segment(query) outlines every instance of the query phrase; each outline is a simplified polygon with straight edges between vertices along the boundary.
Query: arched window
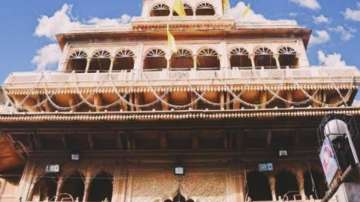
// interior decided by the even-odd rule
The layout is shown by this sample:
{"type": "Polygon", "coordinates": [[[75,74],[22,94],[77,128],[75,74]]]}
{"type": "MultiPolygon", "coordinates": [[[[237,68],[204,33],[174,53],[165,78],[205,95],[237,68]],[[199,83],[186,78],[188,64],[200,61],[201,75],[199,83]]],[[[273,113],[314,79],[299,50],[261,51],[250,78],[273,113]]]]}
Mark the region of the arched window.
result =
{"type": "Polygon", "coordinates": [[[167,68],[167,64],[166,55],[164,51],[160,49],[151,49],[146,55],[144,62],[144,70],[159,70],[167,68]]]}
{"type": "Polygon", "coordinates": [[[171,58],[170,67],[174,70],[188,70],[192,68],[194,64],[193,59],[193,57],[191,51],[184,49],[180,49],[175,53],[173,54],[171,58]]]}
{"type": "Polygon", "coordinates": [[[49,201],[53,200],[56,194],[57,184],[57,178],[54,176],[52,176],[48,175],[41,178],[37,181],[32,191],[31,198],[30,196],[30,201],[49,201]]]}
{"type": "Polygon", "coordinates": [[[215,50],[211,49],[202,49],[199,53],[197,57],[197,64],[198,69],[204,69],[219,70],[220,68],[220,62],[218,53],[215,50]]]}
{"type": "Polygon", "coordinates": [[[289,68],[294,68],[298,66],[298,62],[297,53],[293,48],[289,47],[283,47],[278,50],[279,55],[279,59],[280,67],[282,68],[291,67],[289,68]]]}
{"type": "Polygon", "coordinates": [[[103,172],[99,174],[92,180],[90,187],[90,189],[88,201],[111,201],[112,197],[113,185],[113,177],[110,175],[106,173],[103,172]]]}
{"type": "Polygon", "coordinates": [[[313,196],[313,198],[318,199],[322,199],[324,196],[327,190],[327,186],[326,184],[324,175],[323,175],[319,172],[312,169],[305,172],[304,177],[304,183],[305,193],[307,197],[313,196]]]}
{"type": "Polygon", "coordinates": [[[276,68],[276,61],[273,55],[273,52],[269,49],[265,47],[260,47],[262,48],[258,48],[255,52],[255,66],[258,68],[265,67],[263,68],[271,69],[276,68]]]}
{"type": "Polygon", "coordinates": [[[66,71],[70,72],[74,71],[78,73],[82,73],[85,72],[87,64],[87,55],[84,51],[76,50],[78,51],[74,51],[69,57],[67,66],[66,71]]]}
{"type": "Polygon", "coordinates": [[[253,68],[252,67],[251,59],[249,57],[249,53],[246,49],[242,48],[234,48],[230,53],[230,63],[232,68],[249,69],[253,68]]]}
{"type": "Polygon", "coordinates": [[[102,50],[95,52],[94,55],[93,55],[90,63],[89,72],[94,72],[98,71],[103,72],[108,72],[111,64],[111,55],[108,51],[102,50]]]}
{"type": "Polygon", "coordinates": [[[301,200],[301,197],[299,193],[299,189],[296,176],[292,173],[288,171],[280,171],[276,176],[276,190],[277,196],[281,196],[284,200],[288,200],[299,199],[301,200]]]}
{"type": "Polygon", "coordinates": [[[125,49],[120,51],[115,55],[113,67],[113,69],[111,70],[116,71],[127,70],[129,71],[133,69],[134,69],[135,59],[134,60],[135,55],[131,50],[125,49]]]}
{"type": "Polygon", "coordinates": [[[199,4],[196,9],[196,15],[199,16],[211,16],[215,15],[215,10],[213,5],[209,3],[205,2],[200,4],[199,4]]]}
{"type": "MultiPolygon", "coordinates": [[[[191,6],[187,4],[184,4],[185,12],[187,16],[193,16],[194,14],[193,10],[191,6]]],[[[173,14],[173,16],[178,16],[177,12],[174,11],[173,14]]]]}
{"type": "Polygon", "coordinates": [[[155,5],[152,9],[150,13],[150,16],[154,17],[155,16],[169,16],[170,14],[170,9],[168,5],[164,4],[159,4],[155,5]]]}
{"type": "Polygon", "coordinates": [[[272,199],[271,191],[268,179],[266,175],[262,173],[255,171],[254,171],[247,174],[247,179],[248,185],[247,183],[249,193],[248,194],[250,198],[254,201],[271,201],[272,199]]]}
{"type": "MultiPolygon", "coordinates": [[[[79,201],[82,201],[83,200],[84,188],[84,182],[83,180],[84,178],[80,173],[76,172],[75,173],[66,178],[66,179],[63,184],[60,191],[62,196],[66,197],[66,195],[70,195],[74,200],[79,199],[79,201]]],[[[60,196],[59,201],[62,201],[63,198],[62,199],[60,196]]]]}

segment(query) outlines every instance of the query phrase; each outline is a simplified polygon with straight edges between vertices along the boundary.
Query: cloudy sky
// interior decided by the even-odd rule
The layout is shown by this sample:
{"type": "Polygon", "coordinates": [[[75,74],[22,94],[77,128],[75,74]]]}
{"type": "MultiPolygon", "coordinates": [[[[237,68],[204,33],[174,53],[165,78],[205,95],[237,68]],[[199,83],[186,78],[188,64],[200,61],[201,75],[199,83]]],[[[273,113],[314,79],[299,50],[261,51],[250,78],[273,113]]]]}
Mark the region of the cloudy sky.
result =
{"type": "MultiPolygon", "coordinates": [[[[107,25],[116,25],[129,22],[132,16],[140,15],[142,0],[66,0],[14,0],[10,1],[3,1],[0,10],[1,25],[0,40],[0,79],[4,80],[9,73],[15,71],[31,71],[39,69],[53,68],[57,62],[60,54],[54,36],[57,32],[65,32],[70,29],[86,24],[107,25]]],[[[339,66],[352,65],[360,67],[360,0],[247,0],[243,1],[231,0],[232,10],[228,13],[237,19],[244,8],[244,3],[251,5],[253,12],[243,20],[267,20],[288,19],[296,21],[300,25],[313,29],[313,35],[308,53],[312,65],[335,65],[339,66]]]]}

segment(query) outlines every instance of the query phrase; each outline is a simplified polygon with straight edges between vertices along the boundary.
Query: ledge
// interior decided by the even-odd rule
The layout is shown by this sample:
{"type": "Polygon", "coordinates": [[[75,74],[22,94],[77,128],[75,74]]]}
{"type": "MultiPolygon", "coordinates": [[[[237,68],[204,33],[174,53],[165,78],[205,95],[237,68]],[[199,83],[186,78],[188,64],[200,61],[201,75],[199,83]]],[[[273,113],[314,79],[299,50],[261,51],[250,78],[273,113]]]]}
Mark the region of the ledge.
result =
{"type": "Polygon", "coordinates": [[[176,111],[154,111],[132,112],[61,112],[45,113],[41,112],[37,113],[18,113],[0,114],[0,123],[31,122],[29,123],[46,122],[96,122],[100,121],[111,122],[152,121],[166,121],[189,120],[223,120],[246,119],[272,119],[279,118],[302,117],[315,117],[320,118],[328,114],[340,114],[345,115],[360,116],[360,108],[354,107],[341,107],[339,108],[306,108],[284,109],[272,109],[250,110],[250,109],[226,111],[218,110],[198,110],[176,111]]]}

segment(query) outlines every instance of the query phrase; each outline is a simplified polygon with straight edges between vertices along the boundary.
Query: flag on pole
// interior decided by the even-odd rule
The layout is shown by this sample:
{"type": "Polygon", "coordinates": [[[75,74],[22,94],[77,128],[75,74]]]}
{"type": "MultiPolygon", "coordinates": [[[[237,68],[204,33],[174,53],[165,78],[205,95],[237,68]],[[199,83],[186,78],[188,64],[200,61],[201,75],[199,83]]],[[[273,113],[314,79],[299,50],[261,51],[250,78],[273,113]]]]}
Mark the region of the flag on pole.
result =
{"type": "Polygon", "coordinates": [[[182,0],[174,0],[173,10],[180,16],[186,16],[186,14],[184,4],[182,0]]]}
{"type": "Polygon", "coordinates": [[[174,53],[178,51],[177,50],[176,42],[175,38],[170,31],[169,25],[167,25],[167,31],[168,45],[169,49],[174,53]]]}
{"type": "Polygon", "coordinates": [[[225,11],[229,9],[230,9],[230,0],[222,0],[223,6],[223,10],[225,11]]]}
{"type": "Polygon", "coordinates": [[[250,6],[250,4],[246,5],[244,10],[243,11],[241,16],[244,17],[245,17],[249,14],[251,14],[249,13],[253,11],[252,10],[250,6]]]}

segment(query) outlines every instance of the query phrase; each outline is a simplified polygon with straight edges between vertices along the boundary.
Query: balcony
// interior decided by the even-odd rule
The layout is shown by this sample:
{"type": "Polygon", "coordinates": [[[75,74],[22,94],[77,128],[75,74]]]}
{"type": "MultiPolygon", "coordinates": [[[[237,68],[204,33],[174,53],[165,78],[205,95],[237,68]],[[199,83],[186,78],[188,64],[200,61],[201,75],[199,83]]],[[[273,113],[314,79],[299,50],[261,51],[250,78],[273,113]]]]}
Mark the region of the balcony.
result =
{"type": "Polygon", "coordinates": [[[147,87],[151,86],[158,87],[183,87],[185,88],[197,86],[213,86],[236,85],[250,88],[252,86],[275,86],[273,87],[290,86],[296,88],[297,85],[309,86],[314,85],[325,85],[329,87],[336,85],[340,88],[354,88],[360,86],[360,72],[354,67],[313,67],[309,68],[289,69],[256,69],[248,70],[232,69],[210,70],[171,71],[167,69],[156,71],[147,71],[137,70],[106,73],[94,72],[96,73],[85,73],[41,72],[26,72],[12,73],[5,81],[4,86],[6,90],[35,89],[61,89],[84,88],[94,88],[98,87],[105,88],[121,87],[128,88],[147,87]]]}

